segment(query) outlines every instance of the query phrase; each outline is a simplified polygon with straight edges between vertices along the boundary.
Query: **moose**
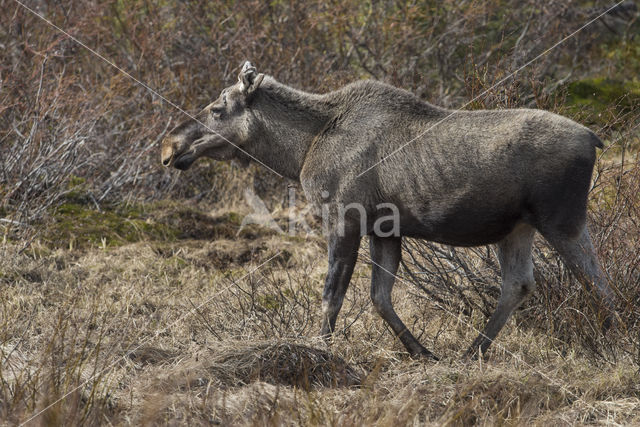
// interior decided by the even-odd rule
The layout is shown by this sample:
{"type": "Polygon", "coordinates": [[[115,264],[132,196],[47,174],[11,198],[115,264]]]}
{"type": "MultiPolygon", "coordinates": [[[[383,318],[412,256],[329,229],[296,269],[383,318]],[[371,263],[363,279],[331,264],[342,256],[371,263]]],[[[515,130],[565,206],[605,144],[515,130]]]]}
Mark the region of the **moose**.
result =
{"type": "Polygon", "coordinates": [[[527,109],[479,110],[450,110],[431,105],[407,91],[376,81],[362,80],[325,94],[306,93],[276,81],[273,77],[258,72],[250,62],[245,62],[234,85],[224,89],[219,97],[194,117],[175,127],[162,141],[161,164],[186,171],[200,156],[221,160],[255,161],[288,178],[299,181],[309,202],[328,207],[328,269],[322,297],[322,335],[330,338],[352,275],[362,237],[368,235],[372,263],[371,298],[376,310],[413,357],[437,358],[411,334],[392,306],[391,295],[401,256],[401,237],[420,238],[447,245],[467,247],[496,244],[501,271],[501,294],[494,312],[466,353],[469,358],[484,354],[514,311],[535,289],[531,246],[537,230],[559,254],[572,273],[589,289],[594,289],[604,307],[611,307],[614,294],[599,263],[586,225],[587,198],[597,151],[604,144],[591,130],[569,119],[543,110],[527,109]],[[383,204],[392,204],[398,216],[397,234],[373,224],[388,211],[375,208],[383,204]],[[338,219],[338,206],[361,205],[368,215],[365,224],[353,215],[338,219]]]}

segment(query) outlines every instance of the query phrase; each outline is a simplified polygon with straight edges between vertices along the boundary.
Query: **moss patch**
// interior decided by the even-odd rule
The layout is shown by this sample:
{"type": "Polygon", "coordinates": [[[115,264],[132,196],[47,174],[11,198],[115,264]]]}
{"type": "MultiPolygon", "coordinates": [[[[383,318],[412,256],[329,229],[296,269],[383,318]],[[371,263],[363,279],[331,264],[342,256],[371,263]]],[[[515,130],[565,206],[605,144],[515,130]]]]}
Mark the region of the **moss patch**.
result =
{"type": "Polygon", "coordinates": [[[235,238],[240,228],[241,221],[240,215],[234,212],[228,212],[216,217],[213,217],[193,208],[187,207],[175,207],[167,209],[157,210],[152,215],[157,221],[175,229],[179,230],[178,237],[185,239],[231,239],[235,238]]]}
{"type": "Polygon", "coordinates": [[[49,246],[63,248],[79,248],[100,246],[109,247],[145,240],[174,240],[179,236],[179,231],[169,225],[156,222],[146,216],[142,207],[138,206],[115,206],[99,211],[82,204],[68,201],[56,209],[53,213],[51,223],[47,225],[42,236],[43,242],[49,246]]]}
{"type": "Polygon", "coordinates": [[[566,106],[568,114],[579,118],[582,123],[603,126],[617,122],[618,118],[636,108],[640,105],[640,82],[615,80],[604,78],[592,78],[572,82],[566,85],[566,106]]]}
{"type": "Polygon", "coordinates": [[[62,248],[113,247],[140,241],[169,242],[184,239],[190,240],[247,239],[256,239],[263,236],[275,234],[275,231],[252,224],[241,230],[242,216],[235,212],[227,212],[217,216],[211,216],[194,208],[175,202],[159,202],[147,204],[127,204],[104,206],[98,211],[90,202],[83,203],[84,198],[80,192],[52,211],[50,222],[42,224],[41,241],[48,248],[62,248]]]}

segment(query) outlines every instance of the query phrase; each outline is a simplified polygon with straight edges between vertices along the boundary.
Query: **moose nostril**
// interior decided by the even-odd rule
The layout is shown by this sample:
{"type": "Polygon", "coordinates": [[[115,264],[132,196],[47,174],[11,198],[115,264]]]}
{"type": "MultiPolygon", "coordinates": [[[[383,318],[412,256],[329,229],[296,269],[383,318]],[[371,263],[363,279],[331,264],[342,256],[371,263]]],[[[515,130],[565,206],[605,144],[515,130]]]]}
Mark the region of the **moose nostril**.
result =
{"type": "Polygon", "coordinates": [[[163,165],[165,166],[169,166],[171,160],[170,156],[169,158],[164,159],[162,162],[163,165]]]}

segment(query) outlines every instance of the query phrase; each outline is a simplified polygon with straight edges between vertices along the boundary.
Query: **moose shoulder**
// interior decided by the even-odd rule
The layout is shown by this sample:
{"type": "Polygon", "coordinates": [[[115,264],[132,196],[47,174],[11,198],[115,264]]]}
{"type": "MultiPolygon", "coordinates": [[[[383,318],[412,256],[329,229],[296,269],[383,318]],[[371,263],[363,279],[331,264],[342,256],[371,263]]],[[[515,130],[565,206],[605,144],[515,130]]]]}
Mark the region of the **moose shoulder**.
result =
{"type": "Polygon", "coordinates": [[[393,310],[390,296],[401,255],[401,236],[410,236],[456,246],[497,245],[502,274],[502,291],[497,307],[487,325],[468,350],[468,355],[485,352],[515,309],[535,288],[531,255],[533,237],[536,230],[559,252],[570,269],[586,286],[594,286],[610,308],[614,296],[598,263],[586,225],[587,196],[597,147],[603,147],[598,137],[585,127],[566,118],[541,110],[451,111],[431,105],[403,90],[375,81],[360,81],[326,94],[310,94],[292,88],[260,73],[248,61],[243,67],[236,84],[223,90],[219,98],[208,106],[195,118],[176,127],[162,143],[162,164],[186,170],[198,157],[206,156],[220,160],[256,161],[287,177],[300,181],[309,201],[328,207],[328,239],[329,267],[323,295],[323,336],[331,335],[357,258],[361,237],[368,234],[373,265],[371,295],[374,306],[412,355],[434,356],[416,340],[393,310]],[[397,215],[397,228],[391,233],[376,228],[376,221],[390,210],[397,215]],[[363,215],[342,215],[345,206],[358,206],[363,215]],[[381,204],[394,209],[380,210],[381,204]]]}

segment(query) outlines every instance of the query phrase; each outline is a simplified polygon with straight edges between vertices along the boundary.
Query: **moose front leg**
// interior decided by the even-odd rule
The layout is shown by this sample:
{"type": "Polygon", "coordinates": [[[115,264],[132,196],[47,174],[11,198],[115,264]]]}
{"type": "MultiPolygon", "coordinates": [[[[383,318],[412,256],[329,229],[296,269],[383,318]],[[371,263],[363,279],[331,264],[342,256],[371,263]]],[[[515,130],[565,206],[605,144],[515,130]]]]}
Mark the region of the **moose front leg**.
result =
{"type": "Polygon", "coordinates": [[[398,337],[412,357],[424,357],[436,360],[439,359],[419,343],[419,342],[406,327],[393,308],[391,298],[392,289],[396,278],[396,274],[401,257],[401,237],[387,237],[383,238],[372,235],[370,239],[370,249],[373,266],[372,267],[371,298],[377,311],[398,337]]]}
{"type": "Polygon", "coordinates": [[[321,332],[322,336],[329,338],[334,330],[337,316],[341,308],[345,294],[351,278],[357,258],[358,250],[361,238],[359,234],[351,233],[352,234],[342,236],[337,233],[332,233],[328,242],[329,264],[322,299],[323,322],[321,332]]]}

